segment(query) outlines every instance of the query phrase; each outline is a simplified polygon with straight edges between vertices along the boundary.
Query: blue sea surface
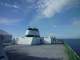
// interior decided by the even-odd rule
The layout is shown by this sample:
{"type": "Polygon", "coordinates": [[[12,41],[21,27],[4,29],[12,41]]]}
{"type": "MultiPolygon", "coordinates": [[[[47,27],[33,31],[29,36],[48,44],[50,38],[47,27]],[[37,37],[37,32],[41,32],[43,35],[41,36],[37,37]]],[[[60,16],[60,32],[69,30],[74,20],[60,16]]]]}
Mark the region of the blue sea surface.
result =
{"type": "Polygon", "coordinates": [[[64,39],[64,41],[68,43],[73,50],[80,56],[80,39],[64,39]]]}

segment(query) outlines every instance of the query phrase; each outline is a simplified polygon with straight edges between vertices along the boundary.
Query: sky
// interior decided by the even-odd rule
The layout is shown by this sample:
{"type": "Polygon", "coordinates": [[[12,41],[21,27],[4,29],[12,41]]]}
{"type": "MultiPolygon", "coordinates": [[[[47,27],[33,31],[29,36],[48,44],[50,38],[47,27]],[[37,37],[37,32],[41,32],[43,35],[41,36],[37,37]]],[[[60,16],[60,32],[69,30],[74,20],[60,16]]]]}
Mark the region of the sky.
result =
{"type": "Polygon", "coordinates": [[[30,26],[31,27],[35,27],[39,29],[41,37],[42,36],[48,36],[52,35],[58,38],[80,38],[80,0],[0,0],[0,29],[4,30],[11,34],[15,37],[24,36],[27,28],[30,26]]]}

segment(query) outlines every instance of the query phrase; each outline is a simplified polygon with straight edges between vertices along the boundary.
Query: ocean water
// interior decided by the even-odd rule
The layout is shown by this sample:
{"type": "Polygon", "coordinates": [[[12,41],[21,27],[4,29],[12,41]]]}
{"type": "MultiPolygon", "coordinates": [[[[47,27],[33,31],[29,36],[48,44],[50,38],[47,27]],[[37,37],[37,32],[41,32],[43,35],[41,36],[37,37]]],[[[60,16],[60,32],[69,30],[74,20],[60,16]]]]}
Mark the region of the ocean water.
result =
{"type": "Polygon", "coordinates": [[[64,39],[64,41],[68,43],[73,50],[80,56],[80,39],[64,39]]]}

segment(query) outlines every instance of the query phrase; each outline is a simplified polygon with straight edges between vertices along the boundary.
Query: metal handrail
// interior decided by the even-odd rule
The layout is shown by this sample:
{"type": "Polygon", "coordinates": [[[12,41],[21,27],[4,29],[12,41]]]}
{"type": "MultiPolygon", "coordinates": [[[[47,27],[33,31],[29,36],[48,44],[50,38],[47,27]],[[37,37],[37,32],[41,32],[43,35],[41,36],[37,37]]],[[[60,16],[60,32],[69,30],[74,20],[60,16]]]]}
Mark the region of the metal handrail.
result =
{"type": "Polygon", "coordinates": [[[65,49],[65,50],[67,53],[69,57],[69,60],[80,60],[80,57],[78,55],[68,44],[64,43],[65,49]]]}

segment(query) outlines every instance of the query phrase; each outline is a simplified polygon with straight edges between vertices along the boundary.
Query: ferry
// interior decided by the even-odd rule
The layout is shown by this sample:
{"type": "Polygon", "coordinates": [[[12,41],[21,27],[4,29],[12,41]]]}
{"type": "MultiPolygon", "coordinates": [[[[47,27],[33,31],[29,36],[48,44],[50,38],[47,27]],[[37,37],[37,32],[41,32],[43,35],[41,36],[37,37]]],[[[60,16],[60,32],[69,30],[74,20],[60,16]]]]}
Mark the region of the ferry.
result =
{"type": "MultiPolygon", "coordinates": [[[[6,46],[4,49],[6,53],[4,54],[6,54],[6,57],[8,57],[8,60],[80,60],[80,58],[77,54],[65,41],[61,40],[58,40],[54,37],[52,36],[48,37],[50,36],[46,37],[41,37],[40,34],[39,29],[35,28],[28,28],[26,31],[25,36],[17,38],[16,41],[15,45],[6,46]]],[[[1,47],[0,50],[0,54],[1,54],[1,52],[4,52],[1,47]]],[[[5,56],[5,55],[4,55],[3,55],[0,57],[1,59],[0,60],[5,57],[2,57],[5,56]]],[[[5,60],[7,60],[6,58],[5,60]]]]}

